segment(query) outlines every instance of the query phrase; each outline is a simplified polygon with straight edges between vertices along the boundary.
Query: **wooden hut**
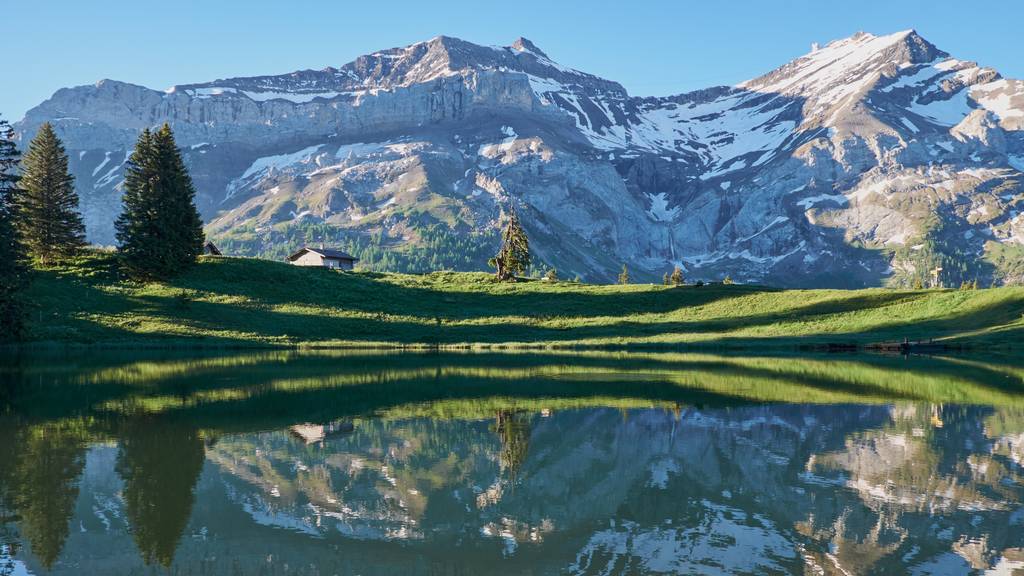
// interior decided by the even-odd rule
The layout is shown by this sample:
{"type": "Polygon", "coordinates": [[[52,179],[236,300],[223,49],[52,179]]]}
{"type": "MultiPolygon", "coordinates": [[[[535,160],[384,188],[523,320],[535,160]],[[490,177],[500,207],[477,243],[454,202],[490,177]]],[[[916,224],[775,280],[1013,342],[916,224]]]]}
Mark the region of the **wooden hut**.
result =
{"type": "Polygon", "coordinates": [[[315,248],[305,247],[288,257],[289,262],[294,265],[320,267],[342,270],[353,270],[354,264],[358,259],[342,251],[328,248],[315,248]]]}

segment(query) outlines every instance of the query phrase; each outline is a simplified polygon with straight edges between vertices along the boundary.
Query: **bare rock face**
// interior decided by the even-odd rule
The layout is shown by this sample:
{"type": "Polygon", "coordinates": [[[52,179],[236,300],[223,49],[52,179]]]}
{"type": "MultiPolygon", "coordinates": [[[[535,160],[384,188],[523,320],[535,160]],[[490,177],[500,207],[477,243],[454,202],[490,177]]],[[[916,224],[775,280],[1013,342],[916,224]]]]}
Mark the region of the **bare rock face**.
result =
{"type": "Polygon", "coordinates": [[[679,265],[690,279],[719,279],[801,286],[855,286],[891,284],[1018,281],[1024,252],[1021,173],[1024,168],[1024,82],[1002,79],[996,71],[950,57],[911,30],[881,37],[863,33],[828,44],[765,75],[737,85],[660,98],[633,98],[621,85],[559,65],[533,43],[521,38],[508,47],[486,47],[447,37],[366,55],[338,68],[182,85],[159,91],[114,81],[60,90],[15,126],[24,141],[45,121],[53,122],[69,149],[91,241],[112,244],[125,160],[141,128],[170,122],[195,179],[208,234],[231,252],[275,257],[309,240],[339,243],[359,252],[367,266],[385,269],[481,268],[494,247],[503,215],[514,206],[521,214],[539,262],[588,280],[609,280],[627,263],[635,278],[654,278],[679,265]],[[937,266],[949,271],[935,279],[924,275],[937,266]]]}

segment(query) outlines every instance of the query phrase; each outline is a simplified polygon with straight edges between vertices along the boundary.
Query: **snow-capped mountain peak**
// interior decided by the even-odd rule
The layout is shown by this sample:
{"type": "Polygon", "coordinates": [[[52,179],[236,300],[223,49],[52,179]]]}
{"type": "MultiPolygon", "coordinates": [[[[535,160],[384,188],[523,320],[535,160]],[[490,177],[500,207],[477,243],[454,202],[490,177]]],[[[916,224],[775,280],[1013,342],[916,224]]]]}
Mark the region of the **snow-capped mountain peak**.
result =
{"type": "MultiPolygon", "coordinates": [[[[1001,78],[997,71],[951,57],[911,30],[878,36],[864,32],[820,46],[767,74],[742,83],[664,97],[631,97],[620,84],[557,63],[529,39],[519,38],[507,46],[485,46],[446,36],[366,54],[340,67],[182,85],[163,92],[114,81],[60,90],[15,126],[28,139],[43,121],[54,122],[70,152],[92,240],[112,242],[124,162],[141,128],[171,121],[195,176],[208,234],[240,253],[259,254],[304,234],[289,230],[314,224],[331,239],[381,238],[391,250],[418,244],[423,227],[441,228],[451,237],[489,238],[509,202],[517,203],[541,262],[594,279],[613,278],[623,263],[653,277],[678,264],[692,278],[722,278],[798,285],[906,283],[933,260],[971,258],[945,267],[965,276],[947,280],[1024,281],[1017,266],[1024,243],[1024,82],[1001,78]],[[941,234],[951,256],[920,252],[925,234],[941,234]]],[[[483,267],[486,257],[461,254],[441,265],[465,268],[483,267]]]]}
{"type": "Polygon", "coordinates": [[[862,100],[866,93],[882,80],[900,75],[903,70],[916,65],[931,63],[949,56],[924,39],[915,30],[906,30],[882,36],[859,32],[851,37],[830,42],[765,75],[741,83],[736,87],[743,90],[783,96],[802,101],[804,125],[817,125],[834,126],[838,116],[837,109],[848,107],[862,100]]]}
{"type": "Polygon", "coordinates": [[[792,95],[805,95],[839,83],[862,82],[873,74],[931,61],[946,55],[911,29],[883,36],[860,32],[851,37],[831,42],[767,74],[739,84],[739,88],[762,92],[792,95]]]}
{"type": "Polygon", "coordinates": [[[185,94],[192,97],[208,98],[212,97],[247,98],[257,101],[280,100],[303,103],[318,99],[353,98],[372,90],[390,90],[444,79],[490,72],[519,72],[538,79],[581,86],[585,89],[617,93],[625,98],[625,90],[618,84],[561,65],[550,59],[546,53],[526,38],[519,38],[509,46],[499,47],[482,46],[453,37],[443,35],[407,46],[382,50],[361,56],[339,68],[299,71],[283,75],[225,79],[199,84],[179,85],[166,90],[166,94],[185,94]]]}
{"type": "Polygon", "coordinates": [[[518,37],[510,46],[511,49],[520,52],[528,52],[540,57],[547,59],[547,55],[528,39],[524,37],[518,37]]]}

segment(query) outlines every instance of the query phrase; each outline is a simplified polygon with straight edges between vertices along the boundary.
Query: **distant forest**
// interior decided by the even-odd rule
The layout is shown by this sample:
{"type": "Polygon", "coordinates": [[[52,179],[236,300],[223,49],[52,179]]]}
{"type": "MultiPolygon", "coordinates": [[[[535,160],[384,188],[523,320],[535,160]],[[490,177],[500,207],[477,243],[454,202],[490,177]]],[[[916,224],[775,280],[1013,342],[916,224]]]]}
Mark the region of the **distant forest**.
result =
{"type": "Polygon", "coordinates": [[[488,261],[499,249],[500,235],[498,231],[465,235],[454,232],[447,225],[435,223],[418,228],[415,232],[415,242],[400,246],[401,239],[390,237],[380,230],[370,233],[351,231],[327,224],[310,222],[294,225],[274,234],[272,239],[257,238],[254,232],[246,227],[235,228],[230,236],[213,239],[224,253],[229,255],[254,256],[282,260],[304,246],[317,246],[322,243],[328,247],[340,249],[358,258],[360,269],[383,272],[424,273],[439,270],[471,271],[488,269],[488,261]]]}

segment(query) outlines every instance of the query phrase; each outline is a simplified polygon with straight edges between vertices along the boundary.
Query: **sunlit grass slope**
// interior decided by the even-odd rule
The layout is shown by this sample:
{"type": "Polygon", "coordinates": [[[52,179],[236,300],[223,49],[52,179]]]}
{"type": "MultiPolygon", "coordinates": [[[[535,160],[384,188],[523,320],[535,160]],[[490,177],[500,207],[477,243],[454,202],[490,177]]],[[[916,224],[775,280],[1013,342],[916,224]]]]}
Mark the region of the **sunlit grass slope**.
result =
{"type": "Polygon", "coordinates": [[[989,348],[1014,346],[1024,332],[1024,287],[977,290],[781,290],[735,285],[667,287],[656,285],[607,286],[541,282],[496,283],[488,273],[442,273],[412,275],[334,272],[253,259],[205,258],[186,275],[167,283],[135,283],[120,277],[112,254],[90,253],[72,265],[39,271],[32,290],[31,339],[36,342],[115,345],[290,346],[372,346],[376,345],[546,347],[696,345],[718,347],[789,347],[835,343],[860,345],[881,341],[930,339],[989,348]]]}

